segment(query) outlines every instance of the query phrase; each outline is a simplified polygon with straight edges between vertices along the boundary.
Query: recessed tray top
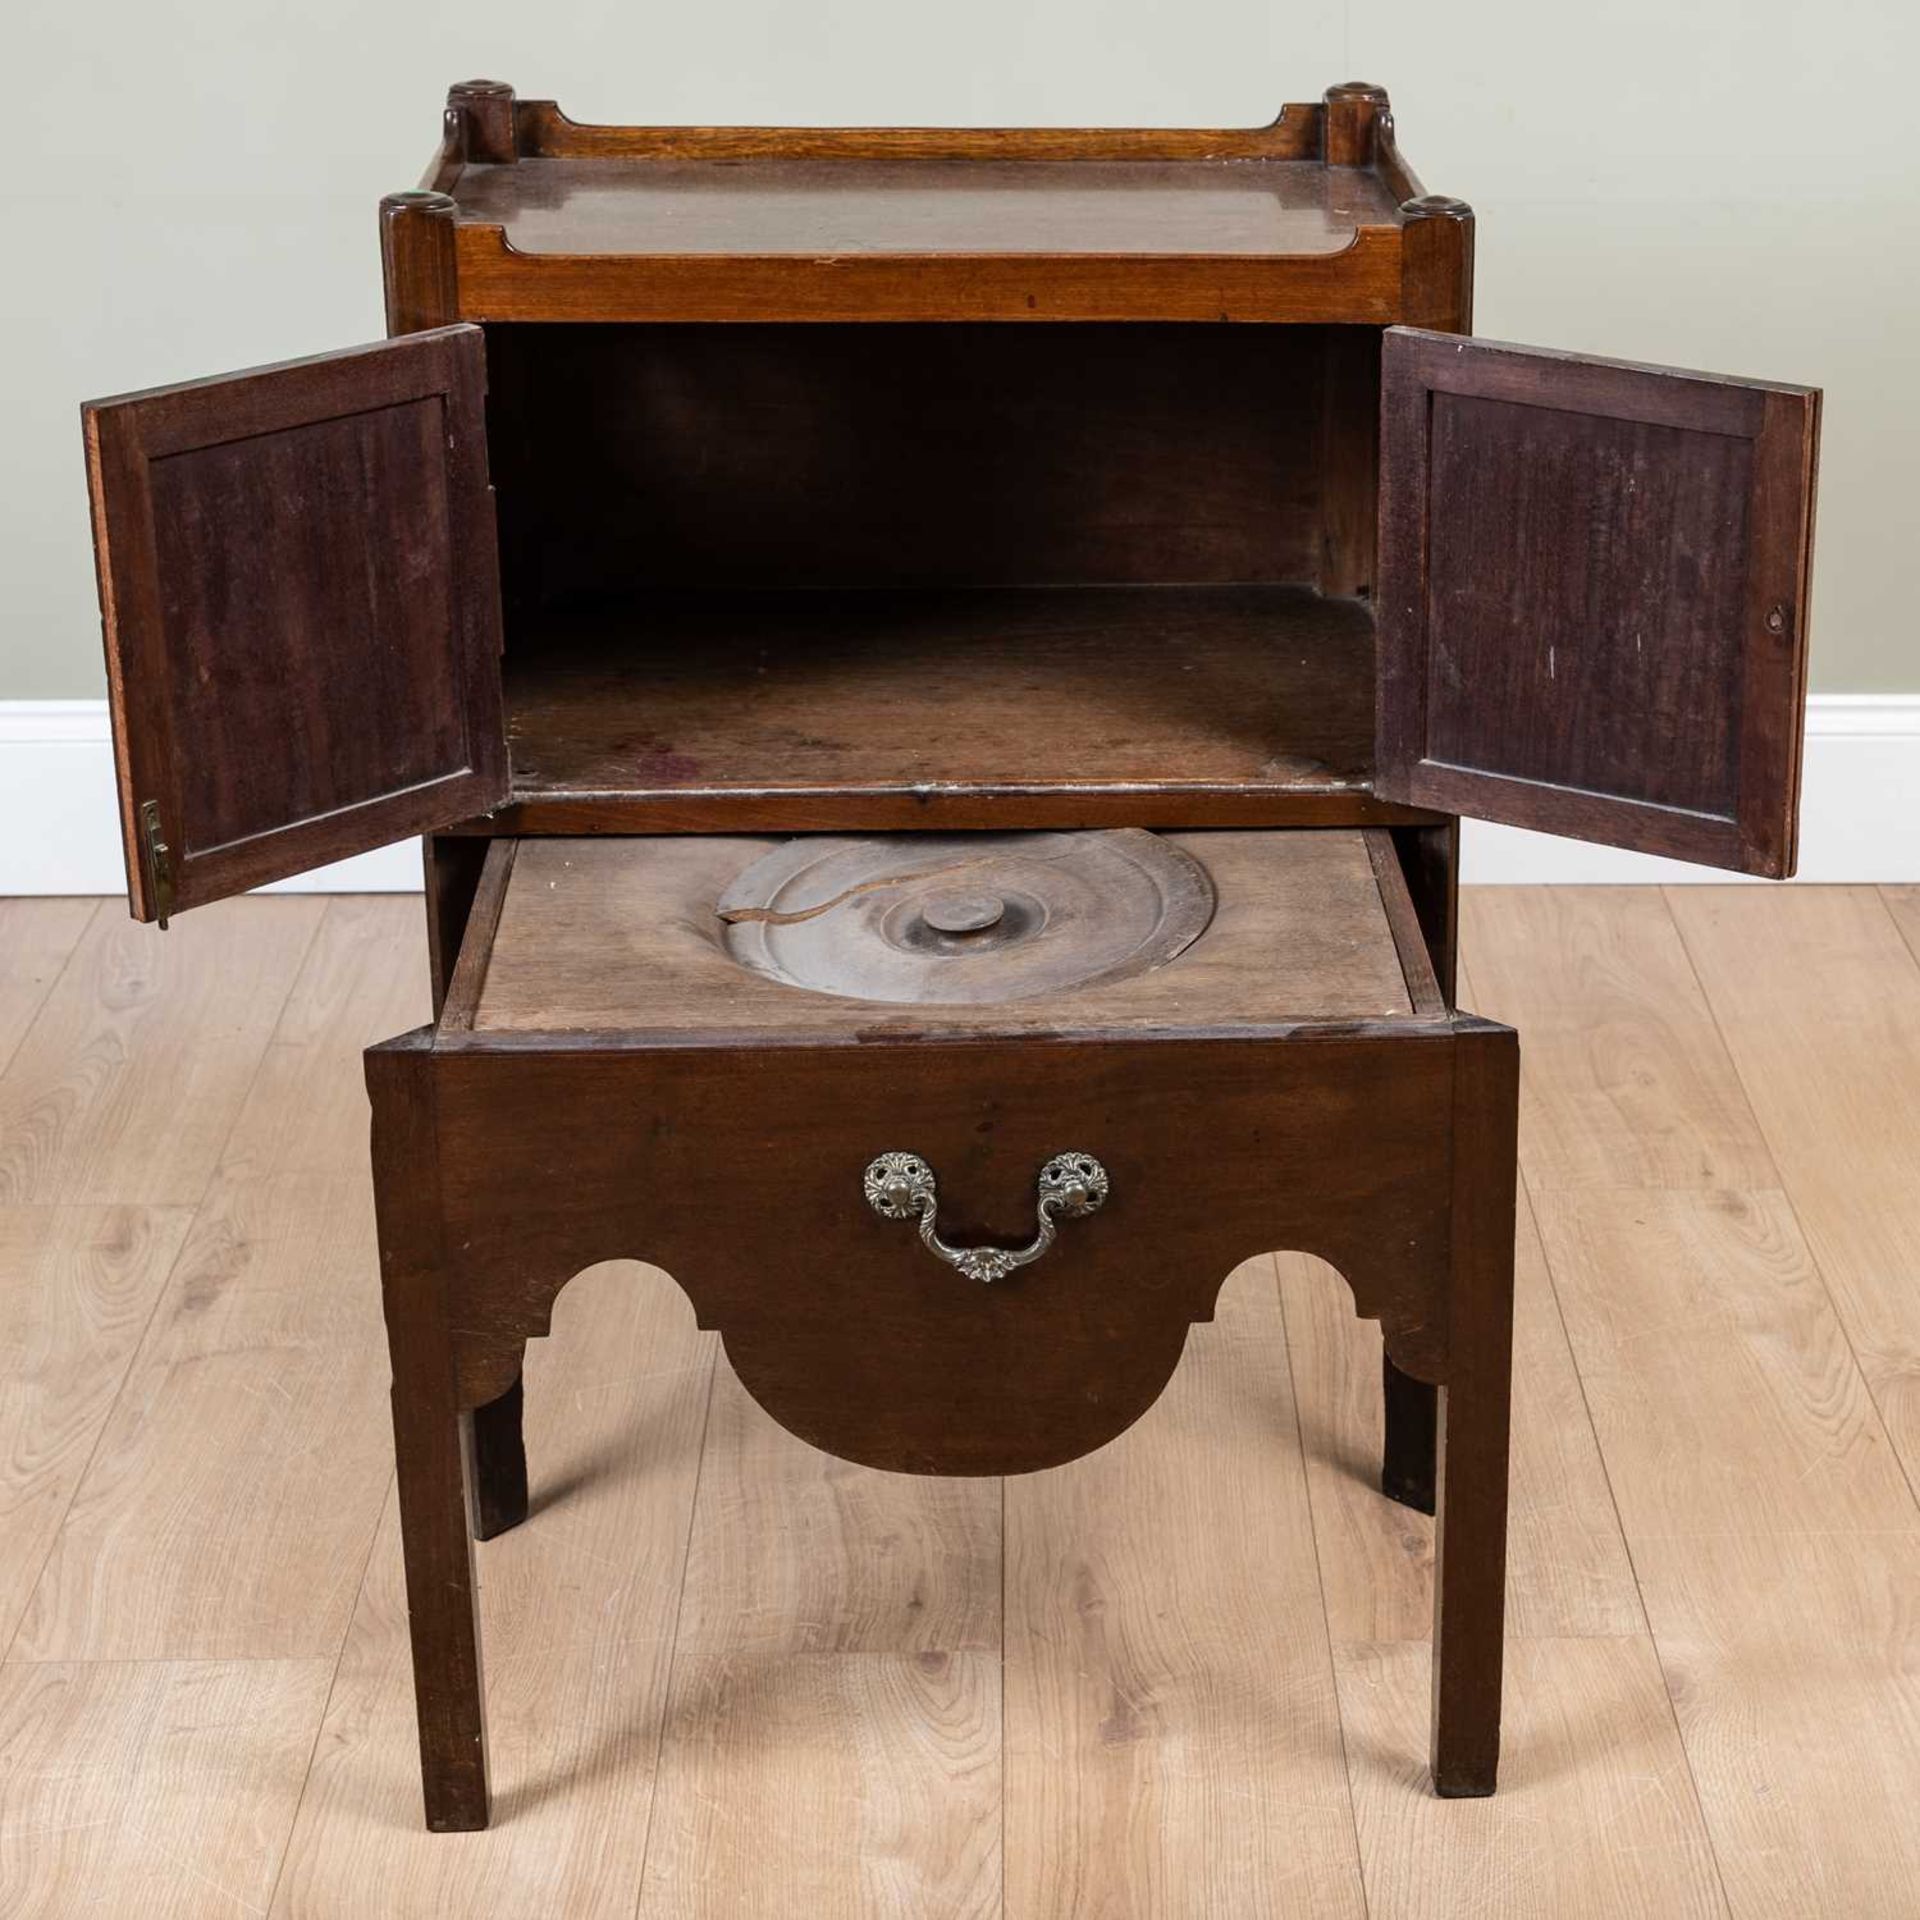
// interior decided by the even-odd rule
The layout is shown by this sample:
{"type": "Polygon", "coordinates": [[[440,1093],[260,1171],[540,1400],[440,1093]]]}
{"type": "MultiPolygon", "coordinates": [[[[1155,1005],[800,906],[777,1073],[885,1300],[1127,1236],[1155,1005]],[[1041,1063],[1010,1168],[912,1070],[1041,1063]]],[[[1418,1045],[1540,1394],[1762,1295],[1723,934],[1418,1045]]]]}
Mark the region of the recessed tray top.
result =
{"type": "MultiPolygon", "coordinates": [[[[1004,884],[974,886],[960,870],[931,886],[916,847],[934,846],[944,864],[970,837],[896,836],[905,941],[947,958],[977,996],[986,956],[968,942],[994,938],[1013,893],[1058,896],[1060,939],[1091,903],[1069,872],[1077,858],[1094,877],[1137,866],[1162,891],[1180,938],[1141,943],[1142,960],[1066,986],[1052,985],[1039,957],[1051,931],[1044,922],[999,949],[1039,987],[1010,1000],[914,1003],[816,990],[769,971],[738,949],[741,901],[754,905],[786,849],[855,844],[756,837],[542,838],[496,843],[493,859],[512,864],[489,951],[463,952],[447,1021],[484,1033],[597,1032],[871,1038],[902,1034],[1234,1029],[1416,1017],[1440,1011],[1422,958],[1411,981],[1393,931],[1412,922],[1388,835],[1375,828],[1296,831],[975,836],[979,870],[1004,884]],[[1046,877],[1046,861],[1017,857],[1021,838],[1062,866],[1058,885],[1046,877]],[[1157,842],[1166,858],[1140,858],[1157,842]]],[[[866,879],[888,885],[884,862],[793,906],[778,872],[775,911],[806,914],[816,938],[841,914],[850,950],[865,951],[891,921],[866,879]]],[[[912,991],[938,994],[937,966],[913,974],[912,991]]]]}
{"type": "Polygon", "coordinates": [[[1363,85],[1335,89],[1323,103],[1292,103],[1268,126],[1234,129],[620,128],[576,123],[550,101],[516,101],[509,89],[473,82],[454,90],[442,149],[427,184],[453,198],[460,316],[486,321],[995,320],[1315,321],[1370,325],[1423,317],[1428,276],[1403,276],[1402,233],[1423,190],[1398,153],[1384,95],[1363,85]]]}
{"type": "Polygon", "coordinates": [[[1398,225],[1397,205],[1373,172],[1303,161],[1242,159],[1154,162],[751,159],[730,161],[602,158],[551,158],[465,167],[453,188],[463,220],[503,227],[508,243],[521,253],[589,255],[1229,255],[1258,258],[1336,253],[1351,245],[1358,227],[1398,225]]]}

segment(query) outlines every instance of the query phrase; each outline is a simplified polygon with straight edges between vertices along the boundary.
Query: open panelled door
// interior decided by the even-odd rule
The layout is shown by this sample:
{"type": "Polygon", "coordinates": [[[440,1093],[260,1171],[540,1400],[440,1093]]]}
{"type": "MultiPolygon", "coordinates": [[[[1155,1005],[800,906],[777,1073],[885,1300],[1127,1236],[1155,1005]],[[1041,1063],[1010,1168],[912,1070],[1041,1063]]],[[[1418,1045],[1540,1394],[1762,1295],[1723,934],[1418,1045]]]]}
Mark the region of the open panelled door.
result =
{"type": "Polygon", "coordinates": [[[1722,379],[1395,327],[1383,341],[1376,792],[1392,800],[1751,873],[1785,878],[1794,868],[1805,689],[1806,617],[1819,404],[1815,389],[1722,379]]]}
{"type": "Polygon", "coordinates": [[[486,460],[483,332],[468,324],[240,374],[91,403],[83,411],[129,884],[135,917],[151,920],[465,818],[499,803],[507,793],[496,531],[486,460]]]}

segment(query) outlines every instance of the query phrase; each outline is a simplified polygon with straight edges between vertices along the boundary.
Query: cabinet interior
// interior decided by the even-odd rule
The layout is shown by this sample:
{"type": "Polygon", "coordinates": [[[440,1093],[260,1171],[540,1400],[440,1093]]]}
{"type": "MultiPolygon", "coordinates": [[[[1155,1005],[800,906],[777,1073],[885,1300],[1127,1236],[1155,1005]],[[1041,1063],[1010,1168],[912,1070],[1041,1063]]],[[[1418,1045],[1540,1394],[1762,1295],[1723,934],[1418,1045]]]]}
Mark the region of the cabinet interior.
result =
{"type": "Polygon", "coordinates": [[[1177,324],[496,325],[489,328],[489,439],[501,537],[513,793],[522,827],[830,826],[1073,824],[1159,824],[1337,819],[1368,794],[1373,738],[1373,571],[1379,334],[1366,327],[1177,324]]]}

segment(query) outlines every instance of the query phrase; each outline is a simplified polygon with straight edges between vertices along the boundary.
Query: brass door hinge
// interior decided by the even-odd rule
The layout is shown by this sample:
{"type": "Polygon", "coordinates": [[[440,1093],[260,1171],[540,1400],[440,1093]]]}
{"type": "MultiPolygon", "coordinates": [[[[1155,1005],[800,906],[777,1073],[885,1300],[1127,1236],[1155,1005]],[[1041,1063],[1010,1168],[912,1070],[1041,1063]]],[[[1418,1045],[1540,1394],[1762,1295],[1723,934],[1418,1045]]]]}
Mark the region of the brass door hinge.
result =
{"type": "Polygon", "coordinates": [[[140,851],[146,894],[160,929],[167,930],[174,903],[174,881],[170,846],[163,837],[157,802],[150,799],[142,803],[140,810],[140,851]]]}

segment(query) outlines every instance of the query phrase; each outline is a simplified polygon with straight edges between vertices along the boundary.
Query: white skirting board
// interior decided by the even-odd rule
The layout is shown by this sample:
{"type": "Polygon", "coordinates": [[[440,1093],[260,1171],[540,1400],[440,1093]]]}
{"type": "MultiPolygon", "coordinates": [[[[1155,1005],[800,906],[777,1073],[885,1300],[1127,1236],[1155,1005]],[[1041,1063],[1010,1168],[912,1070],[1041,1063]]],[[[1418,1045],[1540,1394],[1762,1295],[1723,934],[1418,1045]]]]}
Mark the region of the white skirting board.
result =
{"type": "MultiPolygon", "coordinates": [[[[97,700],[0,702],[0,895],[120,893],[124,878],[105,703],[97,700]]],[[[1920,695],[1816,695],[1809,705],[1799,879],[1805,882],[1920,882],[1920,695]]],[[[1477,884],[1600,884],[1721,881],[1729,876],[1708,870],[1518,830],[1468,823],[1462,877],[1477,884]]],[[[418,843],[409,841],[323,869],[283,885],[298,891],[409,891],[421,886],[418,843]]]]}

